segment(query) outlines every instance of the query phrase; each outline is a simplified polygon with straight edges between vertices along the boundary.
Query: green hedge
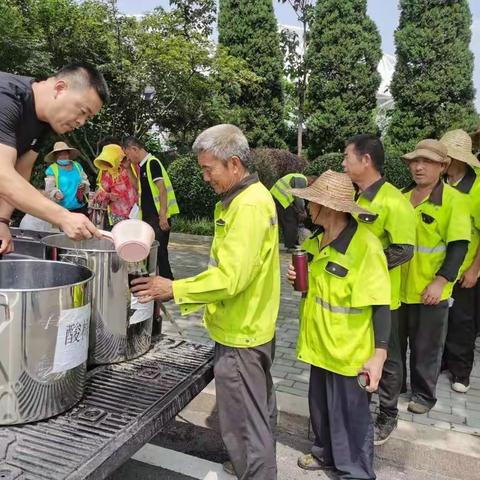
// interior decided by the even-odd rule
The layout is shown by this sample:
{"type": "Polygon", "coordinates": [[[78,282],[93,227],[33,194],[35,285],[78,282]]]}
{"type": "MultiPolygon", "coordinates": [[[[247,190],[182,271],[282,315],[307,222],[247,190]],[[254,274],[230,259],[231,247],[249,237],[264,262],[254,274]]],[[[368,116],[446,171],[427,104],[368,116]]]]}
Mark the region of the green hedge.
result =
{"type": "Polygon", "coordinates": [[[192,219],[204,217],[209,218],[213,218],[214,208],[218,198],[211,186],[204,182],[201,170],[197,162],[196,156],[192,154],[177,157],[168,167],[168,173],[172,183],[180,209],[181,216],[187,218],[192,219]]]}
{"type": "Polygon", "coordinates": [[[214,221],[210,218],[201,218],[199,217],[191,219],[180,215],[174,217],[172,221],[172,232],[186,233],[196,235],[206,235],[213,236],[214,232],[214,221]]]}
{"type": "Polygon", "coordinates": [[[286,150],[280,149],[251,149],[251,171],[257,172],[262,183],[263,183],[269,190],[278,179],[289,173],[300,172],[304,169],[307,163],[304,159],[286,150]]]}
{"type": "Polygon", "coordinates": [[[343,160],[343,154],[335,152],[336,153],[327,153],[322,155],[311,161],[307,165],[304,170],[304,174],[307,176],[319,176],[324,172],[330,169],[339,172],[343,172],[342,162],[343,160]]]}

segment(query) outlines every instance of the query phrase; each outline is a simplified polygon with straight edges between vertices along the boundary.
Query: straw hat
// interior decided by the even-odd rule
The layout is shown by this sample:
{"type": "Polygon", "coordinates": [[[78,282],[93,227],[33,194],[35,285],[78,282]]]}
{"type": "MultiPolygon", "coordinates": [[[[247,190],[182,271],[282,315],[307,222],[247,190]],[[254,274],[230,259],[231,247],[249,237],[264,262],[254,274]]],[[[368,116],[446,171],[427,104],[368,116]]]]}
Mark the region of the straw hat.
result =
{"type": "Polygon", "coordinates": [[[414,151],[406,154],[401,157],[404,161],[408,162],[420,158],[424,158],[435,162],[447,164],[450,162],[448,157],[448,153],[447,149],[445,145],[439,141],[434,139],[426,139],[419,142],[416,146],[414,151]]]}
{"type": "Polygon", "coordinates": [[[348,175],[330,170],[327,170],[309,186],[305,188],[295,188],[289,190],[293,195],[330,208],[337,211],[353,213],[363,213],[370,214],[371,212],[360,207],[354,202],[354,190],[353,185],[348,175]]]}
{"type": "Polygon", "coordinates": [[[440,142],[446,146],[449,157],[467,164],[473,167],[480,167],[480,161],[472,154],[472,138],[463,130],[457,129],[455,130],[449,131],[441,137],[440,142]]]}
{"type": "Polygon", "coordinates": [[[109,144],[104,146],[101,152],[98,156],[94,161],[94,165],[101,170],[118,170],[121,162],[124,156],[124,152],[121,146],[114,144],[109,144]]]}
{"type": "Polygon", "coordinates": [[[78,157],[80,154],[79,150],[75,148],[69,147],[67,143],[61,141],[55,143],[52,151],[48,153],[45,157],[45,161],[48,163],[53,163],[56,159],[54,154],[60,151],[70,151],[74,153],[73,157],[71,156],[72,159],[78,157]]]}

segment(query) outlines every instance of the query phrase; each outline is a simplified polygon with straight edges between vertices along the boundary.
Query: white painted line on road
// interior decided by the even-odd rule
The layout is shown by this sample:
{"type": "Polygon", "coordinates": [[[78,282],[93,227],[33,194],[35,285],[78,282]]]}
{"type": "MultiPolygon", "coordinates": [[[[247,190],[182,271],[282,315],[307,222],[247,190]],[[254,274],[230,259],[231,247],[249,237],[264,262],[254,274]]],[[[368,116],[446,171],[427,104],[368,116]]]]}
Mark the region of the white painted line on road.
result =
{"type": "Polygon", "coordinates": [[[222,465],[179,452],[163,448],[159,446],[151,444],[147,444],[131,458],[137,461],[169,470],[201,480],[232,480],[236,478],[224,472],[222,465]]]}

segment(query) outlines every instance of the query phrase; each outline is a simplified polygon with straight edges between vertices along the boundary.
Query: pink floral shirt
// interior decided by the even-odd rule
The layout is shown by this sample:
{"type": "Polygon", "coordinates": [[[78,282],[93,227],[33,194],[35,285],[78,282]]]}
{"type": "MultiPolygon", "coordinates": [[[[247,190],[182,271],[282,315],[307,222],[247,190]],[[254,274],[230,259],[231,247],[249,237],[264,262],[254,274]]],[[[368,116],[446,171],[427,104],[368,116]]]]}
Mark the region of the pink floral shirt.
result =
{"type": "Polygon", "coordinates": [[[112,213],[117,216],[126,219],[128,219],[131,209],[138,201],[138,194],[137,190],[133,184],[126,169],[122,168],[119,176],[115,179],[107,172],[103,172],[99,185],[100,188],[96,195],[97,201],[108,203],[112,213]],[[111,198],[111,194],[117,195],[118,199],[112,200],[111,198]]]}

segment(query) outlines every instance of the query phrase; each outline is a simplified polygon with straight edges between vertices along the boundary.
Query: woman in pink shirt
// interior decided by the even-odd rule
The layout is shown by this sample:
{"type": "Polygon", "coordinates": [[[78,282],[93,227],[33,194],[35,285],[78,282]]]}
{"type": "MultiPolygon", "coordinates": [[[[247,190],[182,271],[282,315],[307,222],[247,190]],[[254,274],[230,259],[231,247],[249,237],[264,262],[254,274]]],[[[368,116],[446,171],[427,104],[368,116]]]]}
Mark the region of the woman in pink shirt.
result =
{"type": "Polygon", "coordinates": [[[130,218],[135,217],[135,211],[138,211],[138,174],[135,167],[126,160],[122,147],[115,144],[109,144],[104,146],[99,156],[94,160],[94,164],[100,170],[97,180],[98,189],[95,196],[96,202],[100,203],[107,204],[109,222],[111,227],[120,221],[130,218]]]}

